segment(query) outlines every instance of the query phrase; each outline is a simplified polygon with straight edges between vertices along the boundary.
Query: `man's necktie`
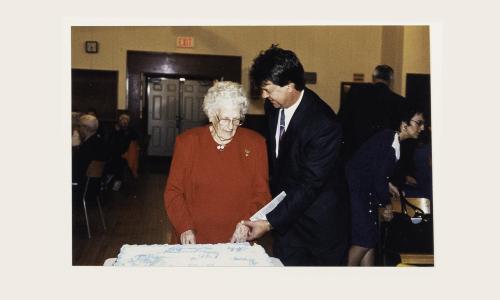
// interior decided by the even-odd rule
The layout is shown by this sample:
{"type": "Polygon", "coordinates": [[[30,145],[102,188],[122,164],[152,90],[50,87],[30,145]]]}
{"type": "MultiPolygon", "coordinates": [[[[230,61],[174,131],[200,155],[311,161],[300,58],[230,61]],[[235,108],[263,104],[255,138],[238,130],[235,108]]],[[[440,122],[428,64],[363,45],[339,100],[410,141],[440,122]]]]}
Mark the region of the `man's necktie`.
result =
{"type": "Polygon", "coordinates": [[[284,109],[281,109],[280,119],[279,130],[279,139],[281,140],[283,133],[284,135],[285,129],[285,116],[284,109]]]}

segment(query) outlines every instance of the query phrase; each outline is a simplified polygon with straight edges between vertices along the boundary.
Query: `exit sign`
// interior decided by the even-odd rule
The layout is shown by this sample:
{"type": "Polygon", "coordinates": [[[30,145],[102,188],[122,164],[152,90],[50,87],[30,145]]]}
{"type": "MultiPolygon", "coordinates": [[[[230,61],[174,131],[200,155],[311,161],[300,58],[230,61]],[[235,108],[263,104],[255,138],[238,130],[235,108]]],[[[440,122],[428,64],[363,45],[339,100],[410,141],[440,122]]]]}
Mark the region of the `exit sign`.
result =
{"type": "Polygon", "coordinates": [[[176,46],[179,48],[193,48],[194,46],[194,37],[177,37],[176,46]]]}

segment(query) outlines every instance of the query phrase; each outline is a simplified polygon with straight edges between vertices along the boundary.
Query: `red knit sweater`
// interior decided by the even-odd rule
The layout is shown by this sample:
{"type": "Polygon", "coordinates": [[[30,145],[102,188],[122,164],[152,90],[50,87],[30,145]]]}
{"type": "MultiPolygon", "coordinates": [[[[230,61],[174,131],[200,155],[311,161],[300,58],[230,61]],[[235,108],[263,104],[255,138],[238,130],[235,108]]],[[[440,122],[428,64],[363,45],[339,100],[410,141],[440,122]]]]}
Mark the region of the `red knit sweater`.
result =
{"type": "Polygon", "coordinates": [[[189,130],[178,136],[176,140],[172,162],[164,194],[164,203],[168,217],[175,230],[169,244],[179,243],[179,237],[182,232],[191,229],[195,231],[197,243],[224,243],[229,241],[235,229],[236,224],[241,220],[247,219],[268,202],[271,197],[268,184],[268,163],[265,142],[264,138],[255,132],[244,128],[238,128],[233,140],[221,151],[217,150],[217,145],[211,136],[208,125],[189,130]]]}

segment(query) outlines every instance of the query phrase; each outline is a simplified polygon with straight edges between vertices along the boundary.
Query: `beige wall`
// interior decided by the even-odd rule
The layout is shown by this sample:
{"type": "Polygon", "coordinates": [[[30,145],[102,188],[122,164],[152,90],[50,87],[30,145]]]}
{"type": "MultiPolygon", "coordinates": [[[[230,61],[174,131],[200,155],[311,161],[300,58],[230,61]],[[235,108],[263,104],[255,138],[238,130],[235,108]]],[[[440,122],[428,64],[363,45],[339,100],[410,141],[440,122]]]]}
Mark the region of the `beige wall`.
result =
{"type": "MultiPolygon", "coordinates": [[[[404,28],[403,62],[402,69],[403,79],[405,79],[407,73],[430,74],[430,53],[429,30],[429,26],[412,26],[404,28]]],[[[402,92],[404,96],[406,85],[405,87],[406,80],[403,80],[402,92]]]]}
{"type": "Polygon", "coordinates": [[[404,34],[404,26],[385,26],[383,30],[382,49],[381,64],[386,64],[392,67],[394,71],[394,75],[393,90],[401,95],[402,83],[403,79],[401,75],[403,67],[403,56],[404,34]]]}
{"type": "MultiPolygon", "coordinates": [[[[260,51],[269,47],[274,42],[284,48],[293,50],[301,60],[306,71],[317,73],[317,84],[307,85],[321,96],[336,112],[339,108],[340,81],[352,81],[353,73],[365,73],[365,81],[370,81],[372,68],[382,62],[390,64],[393,62],[399,66],[394,70],[429,70],[429,62],[424,60],[429,54],[420,51],[429,51],[428,32],[425,40],[425,31],[421,27],[410,31],[406,26],[393,29],[381,26],[243,26],[220,27],[213,26],[194,27],[72,27],[72,68],[114,70],[119,71],[118,109],[127,108],[126,89],[126,50],[135,50],[200,54],[231,55],[242,56],[242,83],[249,90],[248,70],[253,59],[260,51]],[[195,41],[195,48],[188,49],[176,48],[176,36],[193,36],[195,41]],[[87,54],[84,50],[84,43],[87,39],[99,41],[99,54],[87,54]],[[404,40],[402,35],[412,37],[404,40]]],[[[262,103],[253,103],[249,113],[262,113],[262,103]]]]}

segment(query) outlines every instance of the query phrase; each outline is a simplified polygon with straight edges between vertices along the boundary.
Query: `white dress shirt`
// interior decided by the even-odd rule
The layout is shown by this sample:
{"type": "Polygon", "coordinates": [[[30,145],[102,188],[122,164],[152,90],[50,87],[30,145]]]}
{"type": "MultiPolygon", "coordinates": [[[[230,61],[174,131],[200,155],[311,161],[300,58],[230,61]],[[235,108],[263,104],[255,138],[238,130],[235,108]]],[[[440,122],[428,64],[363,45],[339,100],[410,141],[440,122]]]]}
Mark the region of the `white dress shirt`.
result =
{"type": "Polygon", "coordinates": [[[398,161],[400,157],[400,147],[399,136],[397,132],[396,131],[392,145],[395,151],[396,161],[398,161]]]}
{"type": "MultiPolygon", "coordinates": [[[[285,116],[285,133],[291,120],[293,116],[303,97],[304,91],[305,90],[302,90],[299,97],[298,101],[291,106],[287,108],[284,108],[285,116]]],[[[279,147],[280,136],[279,135],[279,122],[282,111],[282,109],[280,109],[278,116],[275,139],[276,141],[276,153],[275,151],[276,157],[278,157],[279,147]]]]}

